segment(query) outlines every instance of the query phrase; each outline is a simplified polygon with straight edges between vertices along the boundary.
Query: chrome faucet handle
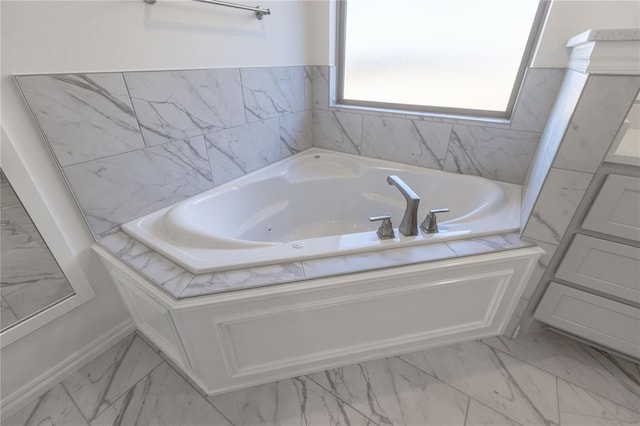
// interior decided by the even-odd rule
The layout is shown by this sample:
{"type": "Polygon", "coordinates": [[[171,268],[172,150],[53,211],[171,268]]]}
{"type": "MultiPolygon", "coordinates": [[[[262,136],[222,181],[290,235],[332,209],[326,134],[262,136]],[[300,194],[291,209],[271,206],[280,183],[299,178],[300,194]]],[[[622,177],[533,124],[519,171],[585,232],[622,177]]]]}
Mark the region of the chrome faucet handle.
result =
{"type": "Polygon", "coordinates": [[[449,212],[451,210],[448,208],[440,208],[438,209],[431,209],[423,222],[421,223],[420,228],[423,232],[428,233],[435,233],[439,232],[436,214],[449,212]]]}
{"type": "Polygon", "coordinates": [[[391,239],[395,238],[393,227],[391,220],[391,215],[387,214],[386,215],[382,215],[370,217],[368,220],[372,222],[377,221],[383,221],[377,231],[377,234],[380,239],[391,239]]]}

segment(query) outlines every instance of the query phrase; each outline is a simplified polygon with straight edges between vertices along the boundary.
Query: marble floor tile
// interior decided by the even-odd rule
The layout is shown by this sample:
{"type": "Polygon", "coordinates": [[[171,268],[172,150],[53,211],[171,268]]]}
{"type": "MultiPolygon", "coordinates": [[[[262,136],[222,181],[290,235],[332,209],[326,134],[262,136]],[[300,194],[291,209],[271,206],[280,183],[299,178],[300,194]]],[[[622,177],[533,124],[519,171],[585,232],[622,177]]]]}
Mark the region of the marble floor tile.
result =
{"type": "Polygon", "coordinates": [[[469,397],[396,357],[392,357],[317,373],[309,376],[313,380],[379,424],[390,425],[436,425],[455,424],[460,425],[464,423],[469,397]]]}
{"type": "Polygon", "coordinates": [[[87,419],[91,422],[105,409],[115,401],[162,362],[160,356],[140,338],[133,334],[63,381],[64,386],[87,419]]]}
{"type": "Polygon", "coordinates": [[[293,379],[276,382],[210,397],[209,399],[235,426],[248,425],[302,425],[309,426],[316,425],[320,426],[339,425],[375,425],[375,423],[332,395],[307,377],[299,377],[293,379]]]}
{"type": "Polygon", "coordinates": [[[34,425],[45,426],[86,426],[87,423],[82,416],[67,393],[61,385],[58,385],[45,394],[19,411],[2,423],[5,426],[29,426],[34,425]]]}
{"type": "Polygon", "coordinates": [[[163,363],[135,385],[91,422],[91,426],[104,426],[115,425],[128,426],[163,425],[207,426],[230,425],[229,421],[222,416],[208,401],[167,364],[163,363]]]}
{"type": "Polygon", "coordinates": [[[640,425],[640,412],[630,410],[609,400],[598,396],[584,389],[558,378],[558,387],[560,418],[562,426],[586,426],[590,425],[607,426],[640,425]]]}
{"type": "Polygon", "coordinates": [[[473,399],[471,399],[467,413],[467,419],[464,426],[478,426],[493,425],[516,426],[518,425],[518,423],[490,408],[480,403],[473,399]]]}
{"type": "Polygon", "coordinates": [[[555,377],[541,370],[505,354],[479,342],[468,342],[400,356],[401,358],[497,411],[525,425],[549,425],[558,424],[558,415],[555,377]]]}
{"type": "Polygon", "coordinates": [[[487,344],[570,382],[614,401],[628,408],[640,407],[640,366],[634,363],[549,331],[544,331],[537,333],[519,335],[515,340],[499,337],[482,340],[487,344]]]}
{"type": "Polygon", "coordinates": [[[10,326],[18,321],[18,319],[14,312],[11,309],[4,299],[4,298],[0,297],[0,330],[4,329],[10,326]]]}

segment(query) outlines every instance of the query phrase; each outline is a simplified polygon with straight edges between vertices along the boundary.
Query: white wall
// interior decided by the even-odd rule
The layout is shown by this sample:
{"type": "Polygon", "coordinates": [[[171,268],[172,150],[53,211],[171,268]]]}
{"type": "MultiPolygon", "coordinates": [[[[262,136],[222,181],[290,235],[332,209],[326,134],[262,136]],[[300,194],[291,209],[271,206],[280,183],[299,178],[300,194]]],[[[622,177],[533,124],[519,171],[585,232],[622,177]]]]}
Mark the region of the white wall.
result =
{"type": "Polygon", "coordinates": [[[533,62],[533,67],[540,68],[565,68],[568,64],[569,52],[566,46],[567,39],[590,29],[640,28],[640,0],[554,0],[551,5],[533,62]]]}

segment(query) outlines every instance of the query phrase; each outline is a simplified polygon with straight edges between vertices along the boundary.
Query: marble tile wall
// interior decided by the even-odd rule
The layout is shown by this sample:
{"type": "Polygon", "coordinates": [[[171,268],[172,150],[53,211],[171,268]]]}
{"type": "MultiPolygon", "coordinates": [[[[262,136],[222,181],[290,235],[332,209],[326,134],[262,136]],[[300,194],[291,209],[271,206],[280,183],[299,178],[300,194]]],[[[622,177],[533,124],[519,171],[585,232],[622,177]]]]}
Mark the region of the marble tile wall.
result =
{"type": "Polygon", "coordinates": [[[537,300],[532,299],[537,288],[547,284],[540,279],[565,236],[568,227],[599,166],[602,162],[640,88],[640,77],[632,76],[589,75],[574,71],[568,71],[560,92],[523,188],[522,236],[542,247],[548,253],[540,261],[528,283],[515,315],[512,319],[508,332],[515,331],[522,315],[532,311],[537,300]]]}
{"type": "Polygon", "coordinates": [[[529,69],[526,76],[510,122],[456,119],[384,112],[364,111],[343,107],[337,108],[329,85],[335,77],[335,69],[327,67],[317,67],[313,79],[313,146],[409,164],[466,174],[476,175],[507,182],[522,184],[535,153],[546,122],[562,81],[564,69],[529,69]]]}
{"type": "Polygon", "coordinates": [[[94,235],[98,236],[125,222],[273,163],[293,154],[311,147],[312,95],[314,67],[270,67],[261,68],[48,75],[18,76],[17,80],[44,136],[61,167],[73,193],[94,235]]]}
{"type": "Polygon", "coordinates": [[[0,252],[0,329],[4,329],[73,294],[73,289],[59,267],[41,236],[3,174],[0,171],[0,219],[1,229],[0,252]]]}
{"type": "Polygon", "coordinates": [[[60,165],[94,235],[102,235],[122,223],[253,171],[313,146],[426,167],[480,176],[519,184],[523,182],[563,75],[561,69],[529,69],[511,123],[433,118],[402,114],[366,112],[330,107],[334,102],[329,85],[336,76],[329,67],[309,66],[199,70],[18,76],[17,80],[46,140],[60,165]]]}

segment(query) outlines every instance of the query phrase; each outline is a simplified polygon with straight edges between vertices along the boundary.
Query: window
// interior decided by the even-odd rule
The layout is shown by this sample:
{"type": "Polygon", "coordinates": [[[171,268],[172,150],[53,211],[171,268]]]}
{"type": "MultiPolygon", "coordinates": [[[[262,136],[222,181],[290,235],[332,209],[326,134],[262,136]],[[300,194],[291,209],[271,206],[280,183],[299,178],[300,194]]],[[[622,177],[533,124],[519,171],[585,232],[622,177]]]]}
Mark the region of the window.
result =
{"type": "Polygon", "coordinates": [[[340,2],[341,23],[338,100],[339,104],[451,114],[508,118],[513,107],[546,4],[537,0],[345,0],[340,2]]]}

